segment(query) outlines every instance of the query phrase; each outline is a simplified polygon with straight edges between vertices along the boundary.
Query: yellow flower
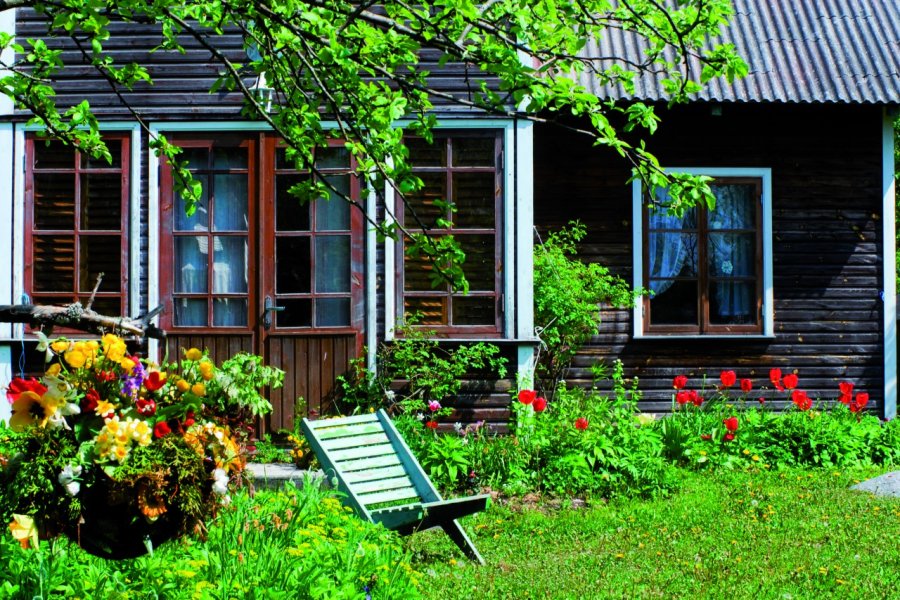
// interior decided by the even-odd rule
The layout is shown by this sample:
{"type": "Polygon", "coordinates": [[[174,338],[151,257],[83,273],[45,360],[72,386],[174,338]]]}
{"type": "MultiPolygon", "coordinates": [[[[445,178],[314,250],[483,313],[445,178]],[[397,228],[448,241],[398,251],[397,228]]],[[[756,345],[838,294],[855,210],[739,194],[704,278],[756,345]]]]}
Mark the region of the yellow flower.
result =
{"type": "Polygon", "coordinates": [[[120,366],[128,373],[130,373],[136,364],[131,358],[125,357],[119,361],[120,366]]]}
{"type": "Polygon", "coordinates": [[[30,543],[36,549],[39,544],[38,532],[34,522],[33,518],[25,515],[13,514],[13,521],[9,524],[9,528],[13,536],[20,544],[23,549],[27,549],[30,543]]]}
{"type": "Polygon", "coordinates": [[[102,339],[104,354],[108,359],[115,362],[119,362],[124,357],[127,350],[126,346],[123,340],[114,334],[105,334],[102,339]]]}
{"type": "Polygon", "coordinates": [[[752,458],[753,461],[759,461],[760,459],[761,458],[757,455],[753,455],[752,458]]]}
{"type": "Polygon", "coordinates": [[[196,361],[201,359],[203,355],[201,351],[196,348],[191,348],[185,351],[185,357],[187,360],[196,361]]]}
{"type": "Polygon", "coordinates": [[[106,400],[100,400],[97,405],[95,409],[95,413],[99,416],[103,416],[115,410],[115,405],[106,400]]]}
{"type": "Polygon", "coordinates": [[[59,363],[55,363],[49,367],[46,371],[46,375],[50,376],[54,376],[58,375],[61,370],[61,366],[59,363]]]}
{"type": "Polygon", "coordinates": [[[212,362],[208,361],[204,361],[199,364],[199,369],[204,380],[209,380],[213,378],[214,374],[214,366],[212,362]]]}
{"type": "Polygon", "coordinates": [[[176,383],[176,387],[179,391],[183,393],[189,390],[191,386],[189,382],[183,379],[179,379],[176,383]]]}
{"type": "Polygon", "coordinates": [[[87,358],[81,350],[77,349],[72,350],[68,351],[63,355],[67,363],[74,368],[78,369],[84,366],[86,362],[87,358]]]}
{"type": "Polygon", "coordinates": [[[204,397],[206,394],[205,384],[199,382],[194,384],[191,388],[191,392],[195,395],[199,397],[204,397]]]}
{"type": "Polygon", "coordinates": [[[58,354],[65,352],[69,347],[69,341],[62,339],[52,342],[50,348],[58,354]]]}
{"type": "Polygon", "coordinates": [[[122,463],[127,456],[129,451],[127,447],[123,445],[117,445],[114,452],[113,457],[117,462],[122,463]]]}
{"type": "Polygon", "coordinates": [[[745,455],[749,455],[750,453],[749,449],[744,448],[743,453],[745,455]]]}
{"type": "Polygon", "coordinates": [[[9,422],[10,426],[13,431],[21,431],[27,426],[36,424],[44,428],[50,416],[55,412],[55,407],[48,406],[41,396],[32,391],[23,391],[12,405],[12,415],[9,422]]]}

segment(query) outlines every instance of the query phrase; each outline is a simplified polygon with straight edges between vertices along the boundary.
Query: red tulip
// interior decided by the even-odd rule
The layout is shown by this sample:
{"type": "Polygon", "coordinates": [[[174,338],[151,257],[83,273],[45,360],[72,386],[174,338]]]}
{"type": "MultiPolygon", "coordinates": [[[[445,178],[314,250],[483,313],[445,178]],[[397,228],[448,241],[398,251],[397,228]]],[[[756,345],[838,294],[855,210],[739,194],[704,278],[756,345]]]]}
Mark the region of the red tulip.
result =
{"type": "Polygon", "coordinates": [[[155,401],[151,399],[138,399],[135,403],[136,408],[138,413],[143,416],[152,416],[156,411],[157,406],[155,401]]]}
{"type": "Polygon", "coordinates": [[[793,390],[791,397],[792,401],[799,409],[804,411],[810,409],[812,405],[812,400],[808,396],[805,391],[799,390],[793,390]]]}
{"type": "Polygon", "coordinates": [[[730,442],[734,440],[735,438],[735,434],[730,432],[728,432],[723,436],[723,440],[726,442],[730,442]]]}
{"type": "Polygon", "coordinates": [[[724,388],[728,388],[734,385],[736,381],[736,375],[734,371],[722,371],[720,374],[720,380],[724,388]]]}
{"type": "Polygon", "coordinates": [[[676,376],[673,380],[673,385],[674,389],[678,390],[682,390],[687,384],[688,380],[685,375],[681,374],[676,376]]]}
{"type": "Polygon", "coordinates": [[[166,383],[166,375],[158,371],[151,371],[144,381],[144,387],[149,391],[157,391],[166,383]]]}
{"type": "Polygon", "coordinates": [[[156,438],[161,438],[171,433],[171,429],[168,424],[164,421],[159,421],[154,427],[153,433],[156,438]]]}
{"type": "Polygon", "coordinates": [[[535,412],[542,412],[546,409],[547,405],[547,400],[542,397],[537,397],[533,403],[533,407],[535,412]]]}
{"type": "Polygon", "coordinates": [[[797,386],[798,382],[798,376],[795,374],[789,374],[783,377],[783,384],[785,388],[789,390],[793,390],[797,386]]]}
{"type": "Polygon", "coordinates": [[[689,400],[697,407],[701,406],[704,400],[694,389],[689,392],[689,400]]]}
{"type": "Polygon", "coordinates": [[[675,397],[676,401],[679,405],[684,405],[691,401],[690,394],[688,391],[682,390],[677,392],[675,397]]]}
{"type": "Polygon", "coordinates": [[[438,428],[438,422],[431,420],[430,420],[425,423],[426,427],[430,429],[435,430],[438,428]]]}
{"type": "Polygon", "coordinates": [[[574,427],[578,430],[582,431],[587,429],[589,424],[587,419],[583,417],[579,417],[574,423],[574,427]]]}
{"type": "Polygon", "coordinates": [[[533,390],[529,390],[521,390],[518,395],[518,399],[522,404],[527,405],[531,404],[535,399],[537,393],[533,390]]]}
{"type": "Polygon", "coordinates": [[[193,410],[189,410],[185,415],[184,422],[184,427],[188,427],[192,426],[195,422],[195,413],[193,410]]]}
{"type": "Polygon", "coordinates": [[[723,423],[729,432],[733,432],[737,431],[739,425],[737,417],[732,416],[723,420],[723,423]]]}
{"type": "Polygon", "coordinates": [[[752,389],[753,385],[751,380],[746,378],[741,380],[740,385],[742,392],[749,393],[752,389]]]}
{"type": "Polygon", "coordinates": [[[95,411],[101,398],[100,398],[99,394],[95,389],[91,388],[86,393],[84,398],[81,403],[82,412],[86,413],[95,411]]]}
{"type": "Polygon", "coordinates": [[[782,374],[781,370],[777,368],[770,369],[770,380],[778,391],[784,391],[784,387],[781,382],[782,378],[782,374]]]}

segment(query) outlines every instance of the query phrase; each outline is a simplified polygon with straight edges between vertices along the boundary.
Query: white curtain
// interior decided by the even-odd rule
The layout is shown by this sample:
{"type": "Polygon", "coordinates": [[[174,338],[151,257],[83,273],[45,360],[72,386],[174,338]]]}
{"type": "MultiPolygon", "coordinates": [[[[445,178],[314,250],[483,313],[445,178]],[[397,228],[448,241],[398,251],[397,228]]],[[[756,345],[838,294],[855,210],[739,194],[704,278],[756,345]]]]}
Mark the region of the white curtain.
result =
{"type": "MultiPolygon", "coordinates": [[[[717,277],[755,277],[755,236],[741,233],[715,233],[716,229],[755,229],[755,208],[751,188],[746,185],[717,185],[712,188],[717,198],[715,211],[709,214],[709,236],[710,268],[713,275],[717,277]]],[[[755,300],[754,281],[730,281],[719,279],[716,284],[715,294],[717,305],[717,314],[724,322],[742,322],[752,318],[755,300]]]]}
{"type": "Polygon", "coordinates": [[[688,249],[685,243],[686,236],[679,232],[689,223],[685,222],[693,215],[692,211],[686,212],[683,217],[672,216],[662,211],[651,211],[649,218],[649,271],[649,287],[656,295],[661,294],[668,290],[674,282],[671,278],[677,276],[681,271],[688,254],[688,249]],[[675,231],[652,231],[659,229],[673,230],[675,231]],[[652,278],[666,278],[661,280],[652,278]]]}

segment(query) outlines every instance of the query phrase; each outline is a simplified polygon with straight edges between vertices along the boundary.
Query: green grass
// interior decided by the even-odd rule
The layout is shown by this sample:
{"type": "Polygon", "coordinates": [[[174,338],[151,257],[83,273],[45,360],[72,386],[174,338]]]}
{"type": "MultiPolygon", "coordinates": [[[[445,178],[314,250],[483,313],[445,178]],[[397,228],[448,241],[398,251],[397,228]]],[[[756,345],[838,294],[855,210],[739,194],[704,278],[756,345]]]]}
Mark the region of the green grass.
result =
{"type": "Polygon", "coordinates": [[[463,522],[488,564],[481,568],[465,560],[444,536],[431,532],[415,535],[410,543],[415,555],[413,567],[426,574],[422,593],[429,598],[751,598],[895,598],[900,582],[900,501],[848,490],[855,481],[878,473],[829,471],[684,473],[683,487],[668,498],[653,500],[624,500],[595,504],[583,509],[554,510],[539,506],[515,509],[496,506],[463,522]]]}

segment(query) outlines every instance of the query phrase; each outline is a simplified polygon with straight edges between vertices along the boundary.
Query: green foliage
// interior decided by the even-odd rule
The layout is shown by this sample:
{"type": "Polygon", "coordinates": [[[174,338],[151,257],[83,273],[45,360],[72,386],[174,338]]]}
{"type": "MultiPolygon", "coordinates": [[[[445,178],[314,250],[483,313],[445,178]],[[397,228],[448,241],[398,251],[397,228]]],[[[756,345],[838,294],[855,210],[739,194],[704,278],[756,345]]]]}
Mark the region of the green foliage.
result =
{"type": "Polygon", "coordinates": [[[72,598],[200,600],[330,598],[359,599],[369,592],[374,599],[418,598],[417,582],[422,576],[412,569],[397,534],[360,520],[340,504],[332,493],[309,481],[300,490],[289,486],[282,492],[260,492],[251,498],[248,494],[235,495],[233,503],[211,524],[206,541],[187,539],[158,548],[153,555],[127,561],[105,561],[86,554],[66,540],[42,543],[39,551],[21,549],[9,535],[0,536],[0,594],[4,598],[60,597],[72,598]]]}
{"type": "MultiPolygon", "coordinates": [[[[209,92],[233,91],[243,96],[245,118],[265,123],[288,145],[288,158],[299,168],[315,168],[314,152],[336,137],[345,140],[362,180],[389,179],[403,196],[420,189],[422,182],[411,170],[403,138],[406,132],[430,138],[435,103],[451,102],[489,114],[527,118],[556,112],[581,118],[595,142],[627,158],[651,191],[658,187],[686,190],[668,207],[675,212],[712,196],[702,178],[667,175],[644,146],[620,134],[638,131],[653,133],[659,120],[653,106],[642,103],[619,104],[594,95],[578,76],[589,70],[599,85],[619,85],[632,92],[634,78],[644,72],[661,73],[663,86],[673,103],[682,101],[716,76],[732,81],[748,70],[731,45],[711,43],[734,10],[728,0],[685,0],[672,4],[654,0],[557,2],[474,2],[467,0],[362,3],[345,0],[315,3],[299,1],[222,3],[218,0],[199,0],[186,3],[173,0],[101,2],[24,0],[16,6],[31,7],[48,20],[47,36],[71,38],[85,62],[127,102],[132,87],[154,83],[145,65],[117,62],[118,54],[107,49],[111,34],[119,22],[151,24],[160,28],[156,55],[185,53],[187,46],[203,46],[221,74],[209,92]],[[497,82],[498,90],[474,84],[471,94],[449,95],[422,65],[422,57],[438,53],[442,62],[459,62],[497,82]],[[624,29],[643,40],[643,61],[637,64],[611,57],[579,57],[587,39],[601,39],[608,28],[624,29]],[[234,29],[243,36],[247,59],[233,62],[234,29]],[[265,90],[247,84],[254,75],[265,90]]],[[[54,87],[61,79],[62,51],[40,39],[19,40],[3,34],[0,49],[14,49],[17,59],[0,79],[0,92],[12,99],[17,108],[30,111],[49,136],[68,142],[97,158],[110,158],[100,138],[98,123],[86,100],[71,107],[57,106],[54,87]]],[[[466,288],[459,246],[449,238],[426,242],[402,223],[367,215],[380,236],[413,238],[412,247],[432,260],[436,279],[466,288]]],[[[174,167],[176,193],[185,200],[188,215],[195,210],[202,191],[176,147],[150,129],[136,110],[132,113],[150,135],[150,148],[174,167]]],[[[327,183],[319,180],[299,191],[307,202],[327,195],[327,183]]]]}
{"type": "Polygon", "coordinates": [[[272,408],[270,402],[260,394],[260,389],[267,387],[277,388],[283,385],[285,372],[275,367],[263,365],[263,358],[256,355],[240,352],[223,362],[216,373],[216,377],[210,382],[208,396],[218,404],[214,407],[220,412],[237,411],[245,411],[256,417],[269,413],[272,408]]]}
{"type": "Polygon", "coordinates": [[[577,258],[577,245],[586,235],[586,227],[575,220],[566,228],[549,234],[546,241],[534,247],[534,300],[535,322],[542,344],[536,374],[539,379],[544,380],[544,390],[551,398],[579,348],[596,332],[600,317],[599,304],[603,303],[617,307],[631,307],[640,292],[632,292],[626,281],[610,273],[606,267],[595,263],[585,263],[577,258]]]}

